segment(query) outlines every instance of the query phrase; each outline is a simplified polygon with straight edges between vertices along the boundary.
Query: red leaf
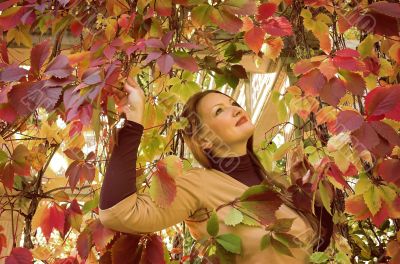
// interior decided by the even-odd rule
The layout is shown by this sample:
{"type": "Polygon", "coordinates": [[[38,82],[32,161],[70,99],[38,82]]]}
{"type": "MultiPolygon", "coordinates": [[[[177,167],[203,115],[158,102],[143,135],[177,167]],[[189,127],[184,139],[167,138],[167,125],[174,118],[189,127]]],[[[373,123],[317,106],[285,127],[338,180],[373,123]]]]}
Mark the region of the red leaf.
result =
{"type": "Polygon", "coordinates": [[[162,52],[158,51],[154,51],[156,52],[150,52],[147,56],[145,60],[143,62],[144,64],[148,64],[150,62],[154,60],[156,60],[160,58],[162,54],[162,52]]]}
{"type": "Polygon", "coordinates": [[[161,40],[165,47],[167,47],[170,43],[173,37],[174,33],[174,31],[170,30],[172,31],[167,32],[166,34],[162,36],[161,40]]]}
{"type": "Polygon", "coordinates": [[[391,182],[395,184],[400,187],[400,160],[398,159],[389,159],[385,160],[379,165],[378,170],[379,176],[384,180],[388,182],[391,182]]]}
{"type": "Polygon", "coordinates": [[[69,61],[67,57],[66,56],[61,54],[56,57],[47,67],[45,71],[45,74],[56,77],[57,78],[64,78],[68,77],[71,73],[73,68],[69,65],[69,61]]]}
{"type": "Polygon", "coordinates": [[[400,146],[400,136],[393,127],[385,123],[380,121],[375,121],[377,122],[370,122],[371,126],[373,127],[377,134],[387,141],[388,141],[388,143],[394,147],[395,146],[400,146]]]}
{"type": "Polygon", "coordinates": [[[101,69],[97,68],[98,67],[94,67],[86,70],[82,75],[82,82],[88,85],[91,85],[99,83],[103,80],[102,72],[101,69]]]}
{"type": "Polygon", "coordinates": [[[229,1],[225,1],[226,5],[224,5],[225,10],[233,14],[242,15],[254,15],[257,11],[257,6],[255,1],[254,0],[240,1],[234,1],[236,0],[231,1],[227,0],[229,1]]]}
{"type": "Polygon", "coordinates": [[[21,68],[17,65],[10,65],[3,69],[0,73],[0,81],[7,82],[17,81],[28,74],[28,71],[25,69],[21,68]]]}
{"type": "Polygon", "coordinates": [[[58,231],[62,234],[63,234],[65,219],[65,209],[57,204],[53,202],[49,205],[49,206],[45,208],[40,226],[45,237],[48,240],[53,229],[59,230],[58,231]]]}
{"type": "Polygon", "coordinates": [[[244,212],[249,213],[256,217],[260,222],[260,223],[265,225],[270,224],[276,219],[275,214],[276,210],[281,206],[282,202],[277,193],[269,189],[265,186],[260,185],[256,185],[247,190],[242,196],[239,203],[241,208],[244,212]]]}
{"type": "Polygon", "coordinates": [[[339,50],[335,52],[335,55],[339,57],[351,57],[358,58],[360,57],[360,53],[356,50],[348,48],[344,48],[346,49],[339,50]]]}
{"type": "Polygon", "coordinates": [[[355,95],[363,95],[366,85],[365,81],[363,77],[357,73],[352,72],[344,70],[340,70],[340,75],[343,77],[346,89],[355,95]]]}
{"type": "Polygon", "coordinates": [[[345,201],[345,212],[354,215],[356,220],[363,220],[371,216],[370,212],[364,201],[363,195],[361,194],[359,195],[355,195],[348,197],[345,201]]]}
{"type": "Polygon", "coordinates": [[[16,119],[18,114],[12,106],[12,105],[8,103],[9,104],[0,104],[0,119],[1,119],[9,123],[13,123],[16,119]]]}
{"type": "Polygon", "coordinates": [[[384,36],[399,36],[399,32],[396,18],[384,15],[373,11],[362,14],[359,11],[355,10],[355,13],[359,13],[360,15],[354,15],[354,13],[350,13],[348,16],[353,25],[359,28],[360,30],[384,36]]]}
{"type": "Polygon", "coordinates": [[[357,58],[351,57],[344,57],[336,56],[333,58],[333,62],[335,66],[339,68],[344,69],[351,71],[361,71],[365,70],[365,65],[361,62],[356,59],[357,58]]]}
{"type": "Polygon", "coordinates": [[[84,154],[81,149],[80,149],[76,147],[74,148],[70,148],[65,150],[64,153],[67,157],[73,160],[80,161],[84,159],[84,154]]]}
{"type": "Polygon", "coordinates": [[[14,182],[14,168],[11,163],[6,163],[8,164],[4,164],[0,165],[0,179],[4,186],[10,190],[12,190],[14,182]]]}
{"type": "Polygon", "coordinates": [[[1,60],[7,64],[9,64],[9,60],[7,46],[7,42],[4,40],[0,40],[0,56],[1,60]]]}
{"type": "Polygon", "coordinates": [[[31,67],[30,71],[36,76],[38,76],[43,65],[50,54],[51,49],[51,43],[50,39],[47,39],[34,47],[31,51],[30,57],[31,63],[31,67]]]}
{"type": "Polygon", "coordinates": [[[389,211],[385,202],[382,202],[382,205],[380,209],[376,214],[371,217],[372,222],[378,227],[380,227],[383,223],[385,220],[389,218],[389,211]]]}
{"type": "Polygon", "coordinates": [[[331,78],[328,83],[321,89],[320,94],[321,99],[329,104],[333,106],[337,106],[341,98],[345,95],[346,91],[345,85],[343,81],[335,77],[331,78]]]}
{"type": "Polygon", "coordinates": [[[78,231],[80,231],[80,227],[82,222],[82,216],[83,218],[82,212],[78,203],[76,199],[74,199],[70,204],[70,205],[66,211],[67,219],[68,223],[74,228],[78,231]]]}
{"type": "Polygon", "coordinates": [[[79,37],[82,32],[83,28],[83,23],[78,20],[76,20],[71,23],[70,28],[71,32],[74,37],[79,37]]]}
{"type": "Polygon", "coordinates": [[[145,41],[146,48],[147,47],[151,48],[166,49],[166,47],[163,42],[159,39],[151,38],[153,39],[149,39],[145,41]]]}
{"type": "Polygon", "coordinates": [[[257,54],[260,50],[264,41],[265,34],[264,30],[259,27],[255,26],[253,28],[248,31],[244,34],[244,40],[245,42],[252,51],[257,54]]]}
{"type": "Polygon", "coordinates": [[[180,67],[189,71],[194,72],[198,71],[199,69],[196,61],[193,57],[188,54],[184,52],[175,52],[173,55],[173,59],[176,64],[180,67]]]}
{"type": "Polygon", "coordinates": [[[215,9],[212,9],[211,15],[210,17],[213,23],[217,25],[222,29],[228,32],[229,33],[237,33],[241,29],[243,24],[242,20],[237,17],[234,15],[228,12],[222,8],[218,9],[214,8],[215,9]]]}
{"type": "Polygon", "coordinates": [[[375,120],[384,119],[385,115],[389,115],[396,120],[400,121],[400,116],[397,112],[395,108],[400,106],[400,85],[392,85],[394,86],[381,87],[377,87],[367,94],[365,102],[365,106],[367,115],[369,120],[375,120]],[[398,119],[395,118],[398,117],[398,119]]]}
{"type": "Polygon", "coordinates": [[[173,57],[169,54],[164,54],[166,55],[163,55],[157,59],[157,64],[160,69],[161,72],[165,74],[167,74],[171,69],[174,62],[174,61],[173,57]]]}
{"type": "Polygon", "coordinates": [[[163,16],[171,16],[172,10],[172,0],[164,0],[160,1],[156,1],[155,4],[155,9],[158,14],[158,15],[163,16]]]}
{"type": "Polygon", "coordinates": [[[307,95],[313,95],[311,96],[319,95],[320,91],[324,86],[326,83],[326,79],[324,75],[317,69],[315,69],[305,74],[299,79],[298,84],[302,89],[305,93],[307,95]]]}
{"type": "Polygon", "coordinates": [[[85,230],[79,234],[77,241],[77,245],[76,245],[78,252],[79,256],[84,260],[86,260],[93,245],[92,240],[88,231],[86,230],[85,230]]]}
{"type": "Polygon", "coordinates": [[[73,192],[80,178],[80,163],[79,161],[75,161],[70,164],[65,173],[65,174],[68,179],[68,181],[72,191],[73,192]]]}
{"type": "Polygon", "coordinates": [[[97,219],[90,223],[89,227],[91,231],[92,235],[92,238],[97,250],[99,251],[105,248],[110,241],[111,241],[115,234],[115,232],[110,229],[107,228],[102,225],[99,219],[97,219]]]}
{"type": "Polygon", "coordinates": [[[264,20],[270,18],[277,10],[277,5],[273,3],[266,3],[262,4],[258,7],[257,18],[258,21],[264,20]]]}
{"type": "Polygon", "coordinates": [[[31,251],[28,249],[20,247],[17,247],[12,249],[10,254],[5,260],[5,264],[24,264],[33,263],[33,257],[31,251]]]}
{"type": "Polygon", "coordinates": [[[141,256],[135,254],[139,243],[141,237],[142,236],[129,234],[130,235],[123,235],[113,244],[111,249],[112,257],[112,263],[138,263],[138,258],[142,257],[141,256]]]}
{"type": "Polygon", "coordinates": [[[363,59],[363,62],[365,67],[364,72],[364,76],[368,76],[371,73],[375,75],[379,75],[380,65],[380,63],[377,57],[373,56],[375,57],[367,57],[363,59]]]}
{"type": "Polygon", "coordinates": [[[380,140],[377,134],[370,124],[366,122],[364,122],[360,128],[352,133],[352,137],[351,138],[353,147],[359,151],[360,152],[367,149],[367,150],[371,150],[380,143],[380,140]]]}
{"type": "Polygon", "coordinates": [[[400,18],[400,4],[396,3],[391,3],[384,1],[379,1],[381,2],[376,2],[369,5],[368,8],[371,10],[381,14],[397,18],[400,18]]]}
{"type": "Polygon", "coordinates": [[[170,172],[168,174],[166,162],[162,160],[157,163],[157,172],[153,176],[150,189],[150,193],[151,197],[155,202],[159,206],[164,208],[172,203],[175,199],[177,190],[175,181],[170,172]]]}
{"type": "Polygon", "coordinates": [[[11,29],[16,27],[20,22],[21,24],[21,18],[26,11],[27,11],[27,7],[23,7],[20,6],[16,7],[11,11],[7,13],[7,15],[4,14],[0,15],[0,30],[7,31],[11,29]]]}
{"type": "Polygon", "coordinates": [[[141,258],[146,260],[146,264],[165,264],[163,248],[164,245],[163,245],[161,237],[157,235],[153,235],[147,239],[146,247],[141,258]]]}
{"type": "Polygon", "coordinates": [[[336,77],[337,72],[337,68],[334,65],[332,61],[332,59],[326,59],[328,60],[324,60],[319,67],[319,69],[324,76],[329,80],[335,77],[336,77]]]}
{"type": "Polygon", "coordinates": [[[354,131],[360,128],[362,125],[364,121],[362,116],[357,112],[350,110],[344,110],[346,111],[341,111],[338,115],[336,120],[335,129],[334,133],[337,134],[348,131],[354,131]]]}
{"type": "Polygon", "coordinates": [[[7,0],[9,1],[5,1],[1,3],[0,4],[0,11],[2,11],[12,6],[20,0],[7,0]]]}
{"type": "Polygon", "coordinates": [[[284,17],[271,17],[266,21],[262,23],[262,28],[269,34],[275,36],[288,36],[293,34],[292,27],[292,26],[288,20],[284,17]]]}
{"type": "Polygon", "coordinates": [[[305,74],[314,69],[319,67],[321,63],[320,61],[301,60],[294,65],[293,72],[297,75],[305,74]]]}
{"type": "Polygon", "coordinates": [[[351,189],[347,182],[346,181],[343,176],[344,176],[342,172],[340,170],[335,163],[331,163],[327,171],[327,175],[332,177],[339,183],[343,186],[348,188],[351,189]]]}

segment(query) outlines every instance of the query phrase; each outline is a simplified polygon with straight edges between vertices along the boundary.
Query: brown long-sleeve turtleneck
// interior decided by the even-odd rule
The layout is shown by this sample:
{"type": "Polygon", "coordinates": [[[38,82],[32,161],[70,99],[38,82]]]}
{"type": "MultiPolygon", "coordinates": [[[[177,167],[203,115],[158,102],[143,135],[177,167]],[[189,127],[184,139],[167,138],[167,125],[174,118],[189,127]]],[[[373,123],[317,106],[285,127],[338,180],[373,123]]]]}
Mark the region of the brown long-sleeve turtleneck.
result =
{"type": "MultiPolygon", "coordinates": [[[[99,207],[104,210],[113,206],[130,195],[136,192],[136,167],[137,153],[141,138],[144,129],[141,124],[127,120],[124,127],[118,132],[118,143],[114,148],[112,152],[110,161],[108,166],[106,172],[101,190],[99,207]]],[[[225,173],[242,183],[248,186],[260,184],[264,178],[258,174],[248,153],[244,155],[235,157],[217,157],[209,158],[213,168],[225,173]]],[[[316,212],[323,225],[326,229],[326,233],[317,250],[322,252],[329,244],[333,229],[333,225],[332,218],[325,209],[316,207],[316,212]]]]}

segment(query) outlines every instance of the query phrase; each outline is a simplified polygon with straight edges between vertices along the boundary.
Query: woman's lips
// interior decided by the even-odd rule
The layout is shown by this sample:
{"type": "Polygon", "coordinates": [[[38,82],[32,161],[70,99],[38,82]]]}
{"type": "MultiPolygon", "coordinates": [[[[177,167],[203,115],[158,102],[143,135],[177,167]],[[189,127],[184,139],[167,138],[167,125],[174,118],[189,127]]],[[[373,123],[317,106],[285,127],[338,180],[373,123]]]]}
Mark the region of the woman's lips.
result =
{"type": "Polygon", "coordinates": [[[243,118],[240,118],[236,124],[236,126],[239,126],[244,123],[248,121],[246,117],[241,117],[243,118]]]}

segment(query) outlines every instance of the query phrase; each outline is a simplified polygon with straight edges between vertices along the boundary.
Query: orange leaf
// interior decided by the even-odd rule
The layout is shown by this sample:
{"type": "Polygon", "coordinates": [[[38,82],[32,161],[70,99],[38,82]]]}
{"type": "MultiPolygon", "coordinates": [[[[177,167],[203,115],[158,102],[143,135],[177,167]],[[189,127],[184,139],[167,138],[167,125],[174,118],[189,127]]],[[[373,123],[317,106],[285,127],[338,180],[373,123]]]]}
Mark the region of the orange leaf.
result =
{"type": "Polygon", "coordinates": [[[264,39],[265,34],[264,30],[259,27],[255,26],[253,28],[248,31],[244,34],[244,40],[245,42],[253,52],[257,54],[260,50],[262,46],[264,39]]]}
{"type": "Polygon", "coordinates": [[[101,250],[105,248],[110,241],[111,241],[115,234],[115,232],[110,229],[107,228],[102,225],[99,219],[97,219],[90,223],[89,228],[92,234],[92,238],[97,250],[101,250]]]}

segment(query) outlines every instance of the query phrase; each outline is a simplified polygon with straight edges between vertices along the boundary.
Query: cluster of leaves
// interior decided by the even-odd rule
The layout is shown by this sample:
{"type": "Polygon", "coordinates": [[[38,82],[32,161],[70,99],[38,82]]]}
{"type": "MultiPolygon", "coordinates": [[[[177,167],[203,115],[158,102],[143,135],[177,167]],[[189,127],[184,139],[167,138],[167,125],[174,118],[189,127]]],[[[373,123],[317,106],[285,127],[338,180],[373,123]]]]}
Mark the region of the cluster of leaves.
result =
{"type": "MultiPolygon", "coordinates": [[[[314,201],[320,201],[327,211],[331,213],[340,235],[334,236],[335,246],[326,252],[313,254],[312,261],[321,263],[333,260],[343,263],[353,260],[390,259],[395,264],[400,255],[398,239],[400,208],[400,152],[399,123],[400,98],[399,73],[400,69],[399,4],[385,1],[279,0],[264,1],[148,0],[133,1],[121,0],[90,1],[78,0],[8,0],[0,3],[0,120],[0,148],[1,213],[17,211],[19,222],[24,222],[24,248],[15,248],[8,254],[7,263],[30,263],[32,258],[54,262],[75,263],[84,260],[96,262],[98,252],[102,262],[137,262],[162,263],[171,261],[160,235],[135,236],[117,233],[103,227],[97,217],[100,180],[113,143],[112,132],[118,118],[117,105],[122,97],[122,82],[127,75],[136,76],[147,96],[143,138],[138,163],[155,162],[138,170],[138,187],[152,177],[149,193],[158,206],[167,207],[176,195],[175,181],[184,165],[173,156],[158,162],[158,157],[173,153],[183,158],[183,143],[178,131],[185,123],[177,118],[181,106],[189,96],[200,90],[199,78],[203,85],[215,79],[215,89],[227,85],[235,89],[239,82],[248,80],[248,74],[241,63],[243,56],[252,55],[256,62],[284,57],[294,64],[284,66],[291,77],[291,85],[284,94],[273,91],[271,97],[276,106],[281,130],[286,124],[294,127],[296,138],[278,147],[267,138],[258,153],[264,166],[271,175],[282,174],[282,164],[288,165],[289,177],[284,179],[297,207],[312,213],[314,201]],[[57,155],[68,157],[68,165],[56,175],[48,166],[57,155]],[[54,248],[41,246],[34,231],[39,227],[46,241],[53,240],[54,248]],[[303,167],[284,159],[295,146],[303,167]],[[27,58],[16,59],[13,50],[17,45],[29,50],[27,58]],[[63,244],[70,242],[77,248],[77,256],[63,244]],[[359,44],[355,47],[348,47],[355,35],[359,44]],[[336,255],[338,249],[346,253],[336,255]],[[291,115],[296,122],[289,122],[291,115]]],[[[290,248],[300,245],[288,232],[292,219],[275,220],[273,212],[281,205],[274,192],[258,186],[245,193],[234,203],[226,219],[219,219],[214,212],[208,223],[209,240],[203,241],[206,256],[228,262],[241,251],[241,239],[232,234],[219,234],[218,225],[259,224],[268,226],[268,232],[260,243],[261,248],[271,247],[284,254],[291,255],[290,248]]],[[[0,228],[0,251],[6,244],[6,237],[0,228]]],[[[197,254],[189,254],[181,259],[194,259],[197,254]]]]}

